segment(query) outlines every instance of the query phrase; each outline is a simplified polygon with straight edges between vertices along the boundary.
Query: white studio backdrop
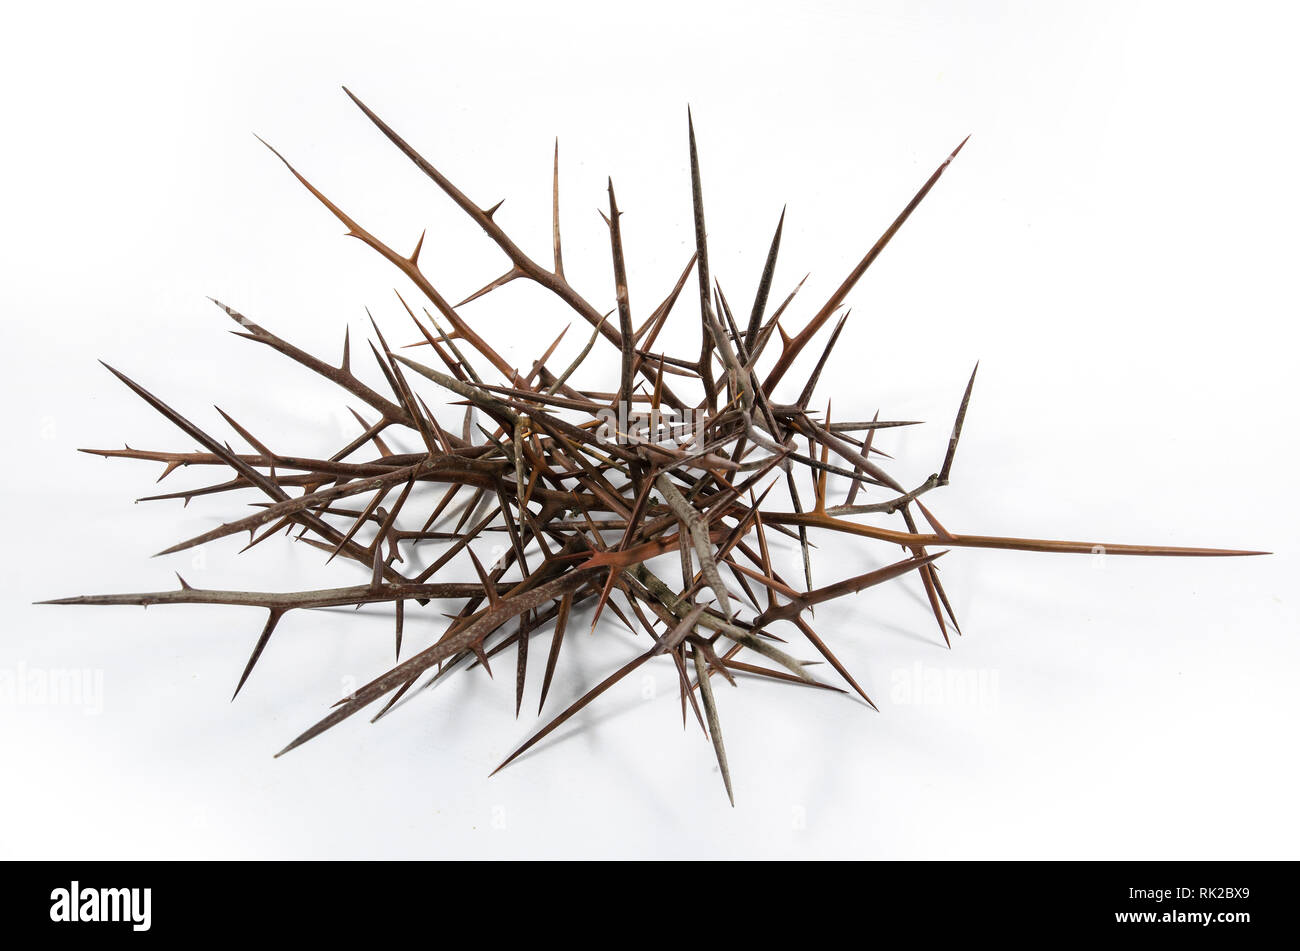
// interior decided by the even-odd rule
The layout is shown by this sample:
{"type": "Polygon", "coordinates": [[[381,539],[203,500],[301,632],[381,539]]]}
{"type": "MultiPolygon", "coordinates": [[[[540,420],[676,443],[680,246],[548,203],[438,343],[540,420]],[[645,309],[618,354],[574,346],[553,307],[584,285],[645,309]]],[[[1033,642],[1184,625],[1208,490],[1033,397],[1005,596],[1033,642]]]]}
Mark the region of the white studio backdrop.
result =
{"type": "MultiPolygon", "coordinates": [[[[0,670],[10,675],[0,711],[2,858],[403,857],[1294,858],[1296,607],[1295,219],[1294,14],[1283,5],[930,3],[686,4],[257,4],[69,6],[11,11],[3,39],[3,388],[9,414],[0,670]],[[803,323],[951,149],[970,132],[970,144],[849,298],[853,313],[818,389],[837,417],[926,419],[878,440],[918,482],[939,465],[961,390],[976,359],[980,373],[951,484],[930,506],[954,532],[1271,549],[1269,558],[1182,561],[954,551],[942,566],[965,635],[946,651],[912,579],[818,611],[816,624],[882,710],[840,696],[749,681],[719,694],[737,801],[728,808],[708,742],[683,728],[670,664],[612,690],[529,756],[489,780],[490,769],[534,730],[539,662],[517,722],[511,676],[458,675],[371,727],[360,716],[278,761],[271,756],[345,692],[391,665],[389,612],[290,614],[235,704],[227,702],[263,619],[260,612],[225,607],[52,608],[30,602],[73,594],[168,589],[177,570],[197,587],[286,589],[356,583],[355,570],[285,541],[238,555],[238,539],[155,560],[152,553],[214,525],[246,502],[144,503],[160,467],[77,454],[77,447],[192,447],[94,361],[103,358],[200,423],[224,433],[214,403],[268,441],[310,454],[355,431],[340,395],[268,350],[240,340],[206,295],[218,297],[311,352],[337,360],[346,326],[359,364],[368,306],[391,341],[412,335],[392,290],[413,291],[319,206],[252,135],[258,133],[370,231],[402,248],[428,229],[421,262],[454,300],[505,270],[500,254],[344,97],[345,83],[482,205],[506,199],[497,220],[542,261],[549,251],[551,149],[559,136],[566,270],[589,299],[614,305],[606,231],[598,215],[608,174],[619,191],[633,308],[643,315],[666,294],[692,249],[685,110],[691,105],[699,139],[713,269],[734,301],[751,296],[777,216],[788,207],[776,296],[810,272],[787,326],[803,323]],[[84,670],[93,703],[49,703],[14,687],[25,675],[84,670]]],[[[525,364],[571,320],[563,307],[520,282],[464,309],[509,358],[525,364]]],[[[641,648],[628,635],[576,626],[546,708],[549,715],[641,648]]],[[[824,539],[817,564],[821,582],[870,569],[892,552],[824,539]]],[[[439,618],[409,612],[407,652],[437,636],[439,618]]],[[[688,292],[679,306],[677,346],[695,340],[688,292]]],[[[559,353],[574,354],[588,330],[576,324],[559,353]]],[[[157,491],[203,481],[182,470],[157,491]]]]}

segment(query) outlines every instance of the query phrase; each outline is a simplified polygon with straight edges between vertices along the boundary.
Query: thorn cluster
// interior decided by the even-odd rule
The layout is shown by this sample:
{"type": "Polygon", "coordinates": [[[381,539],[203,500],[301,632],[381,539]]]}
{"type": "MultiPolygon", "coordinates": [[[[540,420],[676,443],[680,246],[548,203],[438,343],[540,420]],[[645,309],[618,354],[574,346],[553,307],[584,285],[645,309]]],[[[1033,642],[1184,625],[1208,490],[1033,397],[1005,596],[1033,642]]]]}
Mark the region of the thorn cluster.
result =
{"type": "Polygon", "coordinates": [[[248,532],[248,549],[284,530],[329,556],[358,563],[365,577],[353,586],[287,593],[204,590],[185,583],[173,591],[66,598],[58,604],[212,603],[263,607],[268,616],[234,691],[243,688],[283,616],[293,610],[387,602],[395,614],[395,666],[352,693],[276,755],[289,751],[382,699],[381,716],[422,680],[437,679],[463,661],[489,672],[492,658],[514,649],[516,716],[523,703],[530,644],[535,635],[550,634],[537,712],[543,710],[575,607],[591,609],[593,631],[607,608],[628,629],[648,635],[649,646],[548,722],[501,763],[507,765],[620,680],[656,657],[670,658],[677,672],[684,726],[692,716],[713,745],[728,797],[732,790],[714,685],[750,677],[846,692],[814,678],[797,654],[811,650],[860,698],[875,705],[809,622],[814,606],[907,575],[918,575],[941,639],[960,631],[935,562],[950,549],[965,547],[1124,555],[1243,555],[1251,552],[957,534],[945,528],[920,498],[949,481],[975,377],[966,386],[940,468],[910,489],[887,471],[874,439],[879,431],[913,423],[895,420],[836,421],[810,407],[815,389],[849,316],[841,311],[850,292],[966,144],[958,145],[805,325],[792,335],[781,323],[803,282],[773,308],[770,297],[785,215],[782,211],[743,327],[709,268],[702,183],[693,123],[688,130],[695,250],[665,298],[638,322],[629,292],[618,205],[612,180],[607,195],[613,307],[601,311],[568,282],[561,252],[558,143],[553,176],[552,263],[544,266],[526,254],[495,220],[501,202],[481,208],[355,96],[348,94],[372,123],[475,222],[511,263],[507,271],[452,306],[419,264],[423,234],[406,255],[373,236],[276,153],[299,182],[354,236],[397,267],[427,301],[417,309],[397,295],[431,357],[423,363],[392,350],[376,324],[369,348],[386,388],[374,389],[354,374],[347,334],[338,366],[311,355],[222,303],[242,337],[269,347],[332,382],[366,409],[351,409],[360,432],[326,458],[277,453],[223,411],[222,418],[249,448],[239,453],[111,366],[112,374],[202,447],[198,451],[83,450],[101,455],[161,462],[166,476],[179,467],[215,467],[221,481],[151,498],[180,500],[251,489],[259,495],[256,511],[164,549],[163,555],[248,532]],[[521,278],[556,296],[592,328],[572,360],[554,362],[564,332],[525,371],[514,366],[474,329],[464,310],[475,300],[521,278]],[[882,568],[819,586],[813,585],[811,537],[831,531],[902,547],[905,556],[882,568]],[[666,354],[656,342],[694,272],[702,343],[696,356],[666,354]],[[441,598],[460,604],[433,646],[401,659],[406,603],[425,609],[441,598]],[[617,387],[607,392],[576,388],[570,381],[601,339],[619,353],[617,387]],[[795,401],[778,400],[778,386],[823,327],[840,314],[795,401]],[[422,392],[432,384],[466,409],[459,433],[443,429],[422,392]],[[801,552],[801,583],[782,574],[769,543],[774,532],[792,538],[801,552]],[[505,555],[485,566],[473,546],[490,532],[509,540],[505,555]],[[461,554],[474,570],[472,581],[434,580],[461,554]],[[831,473],[850,481],[842,502],[827,499],[831,473]],[[397,452],[400,438],[418,451],[397,452]],[[783,504],[766,504],[776,487],[783,504]]]}

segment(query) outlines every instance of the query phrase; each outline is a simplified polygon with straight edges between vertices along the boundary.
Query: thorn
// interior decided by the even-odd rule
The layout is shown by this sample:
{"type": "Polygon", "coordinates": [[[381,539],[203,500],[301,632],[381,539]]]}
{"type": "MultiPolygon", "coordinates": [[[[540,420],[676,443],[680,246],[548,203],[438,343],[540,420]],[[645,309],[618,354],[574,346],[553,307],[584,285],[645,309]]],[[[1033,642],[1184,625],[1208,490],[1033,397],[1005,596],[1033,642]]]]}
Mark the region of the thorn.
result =
{"type": "Polygon", "coordinates": [[[934,530],[936,534],[946,541],[951,541],[953,537],[939,522],[923,503],[919,498],[912,499],[921,511],[924,517],[934,530]]]}
{"type": "Polygon", "coordinates": [[[555,142],[553,172],[553,253],[555,275],[563,280],[564,276],[561,243],[559,199],[559,148],[557,135],[555,142]]]}
{"type": "Polygon", "coordinates": [[[473,293],[454,306],[458,308],[483,296],[495,289],[524,276],[524,272],[516,267],[511,267],[511,269],[473,293]]]}
{"type": "Polygon", "coordinates": [[[472,645],[472,649],[476,656],[479,663],[487,673],[489,677],[494,679],[490,667],[488,656],[484,649],[481,640],[472,645]]]}
{"type": "Polygon", "coordinates": [[[971,375],[961,401],[950,438],[948,449],[939,476],[939,485],[948,485],[950,472],[970,400],[979,364],[977,360],[971,375]]]}
{"type": "Polygon", "coordinates": [[[481,582],[484,587],[485,594],[491,606],[496,606],[500,596],[496,593],[495,585],[491,580],[472,548],[467,548],[468,553],[481,582]]]}
{"type": "Polygon", "coordinates": [[[282,609],[274,608],[269,611],[268,619],[260,636],[254,647],[250,657],[231,698],[232,703],[248,679],[254,667],[266,646],[278,622],[284,613],[282,609]]]}

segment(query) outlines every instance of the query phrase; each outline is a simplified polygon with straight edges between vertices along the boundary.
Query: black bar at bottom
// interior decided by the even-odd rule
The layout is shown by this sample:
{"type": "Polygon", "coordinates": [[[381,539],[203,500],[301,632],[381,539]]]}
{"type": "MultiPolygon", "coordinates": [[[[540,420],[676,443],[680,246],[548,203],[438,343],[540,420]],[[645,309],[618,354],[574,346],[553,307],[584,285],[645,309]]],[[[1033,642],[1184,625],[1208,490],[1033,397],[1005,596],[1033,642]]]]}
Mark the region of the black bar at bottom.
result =
{"type": "Polygon", "coordinates": [[[617,943],[622,935],[726,941],[757,929],[803,930],[808,942],[839,936],[871,944],[891,933],[927,941],[937,937],[1064,936],[1235,942],[1293,931],[1290,891],[1296,870],[1293,863],[1205,862],[661,863],[543,863],[117,862],[8,862],[0,906],[5,935],[141,941],[185,936],[250,938],[266,933],[336,943],[358,937],[386,943],[422,935],[438,942],[467,930],[495,944],[509,939],[617,943]]]}

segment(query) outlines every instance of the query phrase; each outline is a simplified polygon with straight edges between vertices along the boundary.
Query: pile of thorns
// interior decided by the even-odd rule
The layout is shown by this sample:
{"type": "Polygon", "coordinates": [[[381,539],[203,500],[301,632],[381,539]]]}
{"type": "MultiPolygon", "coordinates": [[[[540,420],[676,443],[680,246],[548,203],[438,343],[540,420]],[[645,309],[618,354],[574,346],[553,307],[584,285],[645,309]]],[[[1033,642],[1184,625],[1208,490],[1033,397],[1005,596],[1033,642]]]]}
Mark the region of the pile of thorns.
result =
{"type": "MultiPolygon", "coordinates": [[[[735,686],[739,675],[842,691],[815,679],[795,653],[816,653],[865,703],[871,700],[808,621],[812,607],[915,572],[944,642],[959,629],[935,563],[949,548],[962,547],[1090,553],[1098,543],[965,535],[947,531],[920,498],[948,482],[975,375],[966,388],[939,471],[909,488],[884,470],[873,435],[905,421],[834,421],[810,408],[818,378],[845,325],[841,315],[794,402],[778,401],[777,386],[963,147],[954,150],[803,328],[791,336],[781,324],[798,290],[769,310],[769,297],[782,231],[778,223],[747,319],[739,321],[710,271],[695,133],[688,120],[695,252],[666,298],[641,321],[633,319],[614,186],[607,190],[615,307],[603,314],[567,282],[561,253],[557,145],[553,199],[553,263],[547,268],[526,254],[493,219],[498,206],[479,207],[350,92],[373,124],[474,221],[511,262],[506,273],[453,307],[420,268],[421,240],[407,256],[382,243],[286,163],[293,175],[358,239],[394,264],[428,301],[422,314],[405,307],[436,367],[392,351],[379,331],[371,348],[389,392],[376,391],[353,374],[347,341],[338,367],[312,356],[223,304],[244,337],[267,346],[329,380],[379,416],[328,459],[278,454],[225,413],[221,414],[251,451],[238,453],[110,366],[128,387],[203,447],[203,451],[86,450],[100,455],[162,462],[166,475],[182,466],[224,466],[223,482],[152,498],[180,499],[252,489],[265,496],[255,512],[168,548],[163,555],[248,531],[251,547],[284,530],[329,554],[361,563],[369,579],[354,586],[287,593],[201,590],[182,582],[179,591],[63,598],[59,604],[209,603],[263,607],[269,614],[234,693],[243,687],[284,614],[304,609],[392,602],[395,616],[397,665],[343,699],[280,753],[289,751],[386,696],[379,718],[416,684],[465,665],[490,669],[491,658],[513,649],[518,716],[533,636],[550,632],[539,709],[543,710],[574,608],[593,607],[592,630],[606,610],[631,630],[647,632],[650,647],[586,692],[504,760],[503,768],[619,681],[660,655],[676,665],[684,724],[692,713],[714,748],[729,798],[733,794],[715,695],[715,677],[735,686]],[[476,298],[520,278],[553,293],[592,327],[591,338],[567,365],[552,364],[559,338],[523,373],[502,357],[465,319],[462,309],[476,298]],[[821,586],[813,585],[809,538],[832,531],[900,547],[905,557],[881,568],[821,586]],[[464,603],[433,645],[401,661],[404,606],[450,599],[464,603]],[[703,341],[698,356],[671,356],[655,344],[694,271],[703,341]],[[612,393],[577,389],[568,382],[602,337],[620,355],[618,386],[612,393]],[[426,379],[467,407],[461,432],[447,433],[417,390],[426,379]],[[802,551],[802,579],[784,577],[773,564],[771,534],[788,535],[802,551]],[[510,547],[485,568],[473,546],[490,531],[505,531],[510,547]],[[446,487],[431,511],[414,511],[412,488],[430,482],[446,487]],[[462,552],[474,567],[473,581],[434,580],[462,552]],[[851,481],[844,502],[832,505],[825,490],[831,473],[851,481]],[[416,547],[439,554],[417,574],[408,567],[416,547]],[[395,453],[388,444],[399,431],[423,448],[395,453]],[[763,507],[775,485],[785,489],[782,507],[763,507]],[[463,504],[459,521],[448,531],[457,498],[463,504]]],[[[1253,552],[1104,544],[1113,555],[1239,555],[1253,552]]]]}

